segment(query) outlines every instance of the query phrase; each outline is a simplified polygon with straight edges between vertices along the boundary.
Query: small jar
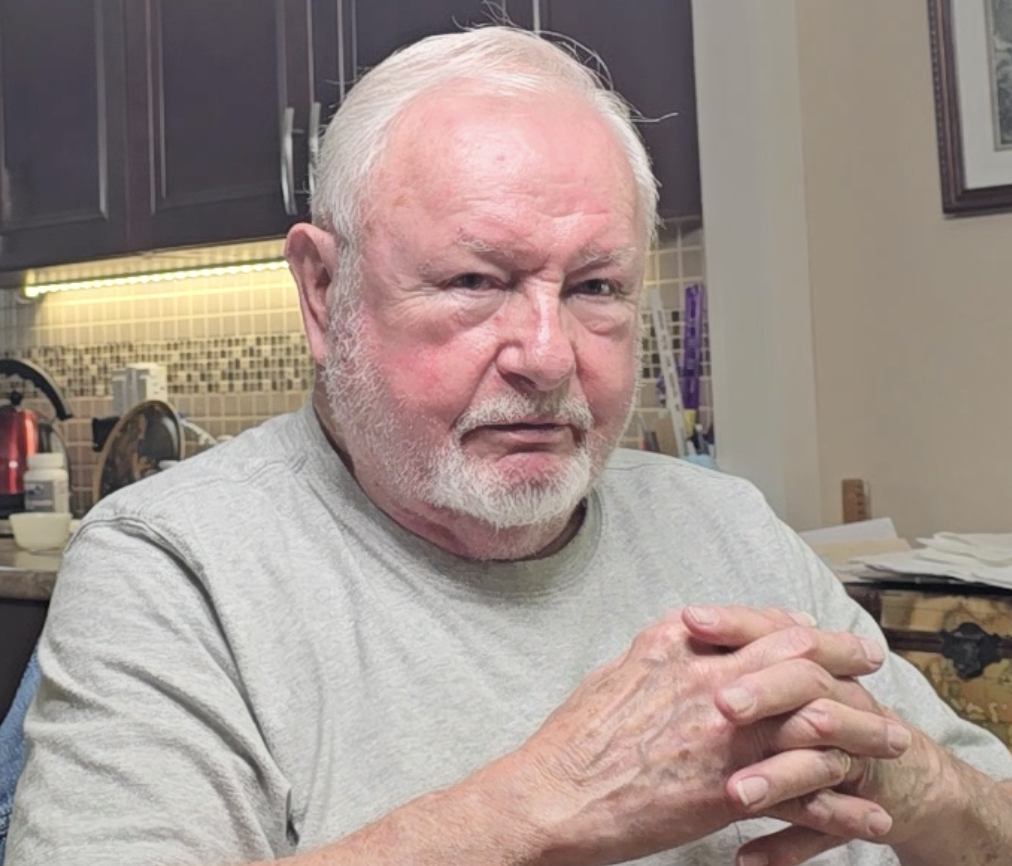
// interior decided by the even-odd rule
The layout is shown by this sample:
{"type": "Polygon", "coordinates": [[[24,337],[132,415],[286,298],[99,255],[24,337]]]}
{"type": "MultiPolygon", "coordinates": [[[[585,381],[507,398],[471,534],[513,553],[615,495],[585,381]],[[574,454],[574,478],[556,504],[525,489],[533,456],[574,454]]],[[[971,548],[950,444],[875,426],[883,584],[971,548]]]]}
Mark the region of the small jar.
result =
{"type": "Polygon", "coordinates": [[[64,455],[57,453],[37,453],[27,457],[27,470],[24,474],[25,502],[25,510],[31,512],[70,512],[69,478],[65,463],[64,455]]]}

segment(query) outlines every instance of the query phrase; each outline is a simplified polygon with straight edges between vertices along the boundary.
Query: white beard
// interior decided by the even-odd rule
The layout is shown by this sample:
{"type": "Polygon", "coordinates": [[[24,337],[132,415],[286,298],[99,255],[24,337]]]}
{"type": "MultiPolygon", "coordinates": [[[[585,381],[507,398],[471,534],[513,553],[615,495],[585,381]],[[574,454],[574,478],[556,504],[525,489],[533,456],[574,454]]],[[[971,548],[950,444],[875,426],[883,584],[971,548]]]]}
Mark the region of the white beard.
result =
{"type": "Polygon", "coordinates": [[[499,529],[538,525],[568,517],[587,493],[596,477],[588,443],[594,417],[586,403],[573,397],[545,395],[539,398],[512,392],[488,401],[467,411],[455,425],[452,438],[431,459],[428,472],[430,480],[424,498],[429,504],[473,517],[499,529]],[[467,456],[461,444],[463,436],[469,431],[485,425],[516,423],[533,416],[549,416],[561,422],[570,424],[583,434],[576,452],[565,459],[562,468],[546,477],[525,477],[503,471],[496,466],[467,456]]]}

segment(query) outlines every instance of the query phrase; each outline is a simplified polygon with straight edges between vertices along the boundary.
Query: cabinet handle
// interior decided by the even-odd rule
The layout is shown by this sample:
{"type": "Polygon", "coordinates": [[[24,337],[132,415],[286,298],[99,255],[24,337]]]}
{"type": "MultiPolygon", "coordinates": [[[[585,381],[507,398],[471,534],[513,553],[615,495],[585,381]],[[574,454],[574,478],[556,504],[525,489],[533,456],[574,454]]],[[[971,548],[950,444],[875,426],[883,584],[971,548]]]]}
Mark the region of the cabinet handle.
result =
{"type": "Polygon", "coordinates": [[[284,112],[282,125],[281,142],[281,184],[284,207],[287,215],[295,216],[297,212],[294,194],[295,178],[293,143],[295,110],[291,107],[287,107],[284,112]]]}
{"type": "Polygon", "coordinates": [[[316,182],[316,172],[319,160],[320,150],[320,130],[322,115],[322,104],[314,101],[311,106],[308,150],[309,154],[309,189],[311,197],[315,196],[316,182]]]}

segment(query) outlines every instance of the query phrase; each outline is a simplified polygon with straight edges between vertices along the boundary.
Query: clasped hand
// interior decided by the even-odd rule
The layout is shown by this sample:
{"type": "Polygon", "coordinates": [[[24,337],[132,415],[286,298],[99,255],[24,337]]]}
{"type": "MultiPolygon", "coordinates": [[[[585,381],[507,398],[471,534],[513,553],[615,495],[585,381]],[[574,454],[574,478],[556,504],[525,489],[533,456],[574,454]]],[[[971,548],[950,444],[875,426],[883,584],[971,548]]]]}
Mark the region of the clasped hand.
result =
{"type": "Polygon", "coordinates": [[[879,765],[897,762],[912,744],[912,731],[875,701],[854,679],[879,669],[884,653],[877,643],[850,634],[819,631],[804,615],[730,607],[704,607],[675,612],[638,635],[625,655],[591,673],[520,751],[537,771],[530,805],[555,863],[618,863],[689,843],[744,817],[760,815],[789,821],[790,827],[747,845],[742,854],[765,855],[770,866],[795,864],[854,838],[888,841],[903,830],[893,827],[893,808],[906,793],[885,782],[879,765]]]}

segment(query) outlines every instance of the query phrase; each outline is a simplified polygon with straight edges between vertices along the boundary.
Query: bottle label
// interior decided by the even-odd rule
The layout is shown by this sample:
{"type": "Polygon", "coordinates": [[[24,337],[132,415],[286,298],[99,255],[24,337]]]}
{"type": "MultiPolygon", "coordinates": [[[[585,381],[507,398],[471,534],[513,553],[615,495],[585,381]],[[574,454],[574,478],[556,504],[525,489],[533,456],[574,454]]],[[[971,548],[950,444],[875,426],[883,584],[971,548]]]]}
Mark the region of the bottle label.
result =
{"type": "Polygon", "coordinates": [[[61,480],[44,480],[25,482],[25,509],[29,511],[44,512],[69,511],[69,491],[67,481],[61,480]]]}

